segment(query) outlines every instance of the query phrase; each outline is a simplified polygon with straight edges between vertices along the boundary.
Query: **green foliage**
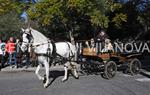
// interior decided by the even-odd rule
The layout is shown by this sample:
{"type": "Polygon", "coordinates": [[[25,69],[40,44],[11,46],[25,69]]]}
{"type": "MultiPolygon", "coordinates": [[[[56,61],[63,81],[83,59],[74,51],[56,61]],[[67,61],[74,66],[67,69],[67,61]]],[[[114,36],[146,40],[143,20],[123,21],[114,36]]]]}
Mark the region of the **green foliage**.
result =
{"type": "MultiPolygon", "coordinates": [[[[82,34],[85,34],[86,36],[90,36],[94,34],[97,29],[95,28],[99,27],[103,28],[107,30],[113,34],[111,35],[115,37],[119,37],[123,38],[125,36],[135,35],[139,32],[140,28],[145,30],[143,31],[149,31],[150,22],[149,15],[149,7],[150,3],[147,3],[146,0],[142,1],[143,0],[130,0],[126,3],[122,3],[120,2],[124,0],[43,0],[40,2],[35,4],[29,3],[31,4],[18,3],[17,1],[19,0],[0,0],[0,16],[7,16],[5,15],[11,12],[9,11],[15,11],[17,16],[15,18],[19,19],[18,18],[21,12],[26,8],[29,15],[30,21],[37,23],[43,33],[47,34],[47,35],[51,34],[68,37],[69,33],[67,32],[72,32],[73,35],[77,37],[80,35],[82,38],[82,34]],[[140,4],[143,4],[144,8],[143,10],[138,9],[140,4]]],[[[4,19],[6,18],[1,18],[4,19]]],[[[5,31],[7,30],[2,30],[5,31]]]]}
{"type": "Polygon", "coordinates": [[[113,11],[116,10],[114,11],[121,9],[123,5],[120,3],[113,3],[111,6],[111,11],[113,11]]]}
{"type": "MultiPolygon", "coordinates": [[[[148,16],[149,11],[148,7],[150,3],[150,1],[146,0],[128,0],[130,1],[126,1],[126,3],[121,3],[121,6],[116,9],[112,11],[113,12],[109,14],[109,17],[110,21],[108,30],[110,31],[109,34],[110,36],[111,34],[111,38],[115,38],[113,39],[119,38],[121,39],[130,37],[136,40],[139,38],[143,37],[144,39],[143,35],[147,32],[145,31],[149,31],[148,28],[149,25],[148,24],[149,20],[148,19],[150,16],[148,16]]],[[[117,2],[124,1],[122,0],[114,0],[117,2]]]]}
{"type": "Polygon", "coordinates": [[[35,19],[39,21],[39,23],[41,23],[43,25],[47,25],[51,24],[53,19],[55,19],[56,16],[60,16],[60,17],[62,16],[62,12],[60,10],[62,5],[61,3],[63,2],[56,2],[59,0],[45,0],[45,2],[35,4],[35,6],[32,6],[28,11],[28,13],[31,18],[31,19],[35,19]]]}
{"type": "Polygon", "coordinates": [[[4,37],[4,39],[10,36],[19,36],[19,32],[22,25],[22,22],[21,24],[19,16],[22,11],[21,11],[23,6],[25,6],[25,4],[20,4],[19,2],[15,2],[19,0],[0,0],[0,37],[1,35],[3,39],[4,37]]]}
{"type": "Polygon", "coordinates": [[[91,21],[94,26],[100,26],[106,28],[108,27],[108,21],[109,23],[108,17],[104,16],[106,15],[101,14],[101,12],[97,10],[95,10],[91,16],[91,21]]]}
{"type": "Polygon", "coordinates": [[[13,3],[12,5],[12,2],[9,0],[0,0],[0,15],[5,13],[11,10],[15,7],[13,3]]]}
{"type": "Polygon", "coordinates": [[[20,28],[23,24],[20,22],[20,21],[18,17],[18,14],[16,12],[12,11],[11,12],[4,14],[6,15],[1,15],[0,18],[1,18],[0,21],[0,35],[5,35],[5,37],[13,36],[17,37],[15,36],[19,36],[20,32],[19,34],[20,28]]]}
{"type": "MultiPolygon", "coordinates": [[[[108,22],[109,22],[108,18],[105,14],[107,10],[107,6],[106,8],[107,3],[104,2],[107,0],[43,0],[43,1],[32,6],[28,9],[28,13],[31,20],[38,21],[38,23],[44,27],[44,30],[48,31],[52,31],[55,35],[54,31],[56,32],[57,30],[56,36],[57,34],[58,36],[60,29],[62,34],[65,34],[66,38],[70,34],[66,35],[67,32],[73,32],[71,33],[75,36],[77,36],[81,34],[86,31],[87,28],[98,26],[105,28],[109,27],[108,26],[108,22]],[[88,23],[88,25],[84,24],[87,23],[88,23]]],[[[91,34],[93,31],[94,30],[91,30],[91,34]]],[[[51,34],[53,34],[52,33],[48,33],[51,34]]]]}
{"type": "MultiPolygon", "coordinates": [[[[75,15],[77,14],[86,15],[92,18],[92,21],[90,18],[89,21],[95,25],[99,25],[97,26],[104,25],[104,27],[107,27],[108,21],[107,17],[105,17],[105,13],[103,12],[102,7],[102,5],[104,10],[104,8],[103,4],[104,4],[105,4],[104,0],[100,0],[98,1],[101,3],[97,3],[98,0],[92,0],[94,1],[86,0],[64,0],[66,1],[60,0],[44,0],[43,2],[35,4],[34,9],[35,9],[33,12],[33,7],[31,7],[28,11],[29,15],[31,18],[32,19],[37,19],[39,22],[40,23],[44,25],[49,25],[54,22],[52,21],[57,18],[60,18],[61,21],[60,22],[66,23],[71,17],[69,16],[73,14],[75,15]],[[97,19],[95,18],[98,17],[97,19]],[[102,10],[99,10],[100,9],[102,10]],[[102,2],[103,1],[103,3],[102,2]]],[[[79,18],[77,17],[76,17],[77,19],[79,18]]],[[[74,19],[73,17],[72,19],[74,19]]]]}
{"type": "Polygon", "coordinates": [[[116,27],[121,28],[120,26],[122,25],[122,22],[127,22],[127,15],[122,13],[118,14],[116,14],[112,21],[114,24],[115,22],[115,25],[116,27]]]}

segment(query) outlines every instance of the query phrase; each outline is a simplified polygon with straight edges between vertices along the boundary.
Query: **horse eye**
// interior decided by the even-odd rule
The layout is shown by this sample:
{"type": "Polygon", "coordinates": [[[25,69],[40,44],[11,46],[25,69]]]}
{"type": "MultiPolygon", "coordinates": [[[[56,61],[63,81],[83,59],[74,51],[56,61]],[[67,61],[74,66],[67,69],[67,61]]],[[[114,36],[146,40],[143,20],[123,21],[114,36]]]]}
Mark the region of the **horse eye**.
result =
{"type": "Polygon", "coordinates": [[[30,35],[28,33],[26,37],[28,39],[30,39],[30,35]]]}

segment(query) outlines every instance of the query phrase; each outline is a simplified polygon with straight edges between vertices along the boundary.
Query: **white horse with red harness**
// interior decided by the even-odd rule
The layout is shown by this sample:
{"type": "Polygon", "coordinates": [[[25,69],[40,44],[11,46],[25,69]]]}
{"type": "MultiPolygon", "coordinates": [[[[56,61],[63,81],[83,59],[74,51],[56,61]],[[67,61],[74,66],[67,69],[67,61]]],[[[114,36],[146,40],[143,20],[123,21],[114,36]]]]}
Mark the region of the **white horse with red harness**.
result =
{"type": "Polygon", "coordinates": [[[39,79],[40,80],[46,80],[46,83],[45,81],[44,86],[45,88],[49,86],[50,83],[49,78],[49,72],[50,64],[52,64],[52,61],[50,60],[54,59],[54,57],[58,56],[63,59],[65,59],[61,62],[64,62],[64,69],[65,71],[64,76],[62,80],[63,81],[67,80],[68,76],[68,68],[72,67],[71,68],[71,70],[76,79],[77,78],[79,77],[77,72],[76,65],[76,49],[75,45],[74,45],[69,42],[60,42],[53,44],[52,43],[49,39],[39,32],[38,31],[31,28],[26,28],[28,29],[22,29],[23,33],[22,38],[23,42],[22,40],[21,48],[24,53],[25,49],[26,51],[29,45],[30,45],[34,48],[34,52],[38,55],[38,63],[39,63],[35,72],[35,73],[39,79]],[[45,71],[46,77],[41,76],[39,73],[39,71],[42,65],[44,65],[45,69],[45,71]]]}

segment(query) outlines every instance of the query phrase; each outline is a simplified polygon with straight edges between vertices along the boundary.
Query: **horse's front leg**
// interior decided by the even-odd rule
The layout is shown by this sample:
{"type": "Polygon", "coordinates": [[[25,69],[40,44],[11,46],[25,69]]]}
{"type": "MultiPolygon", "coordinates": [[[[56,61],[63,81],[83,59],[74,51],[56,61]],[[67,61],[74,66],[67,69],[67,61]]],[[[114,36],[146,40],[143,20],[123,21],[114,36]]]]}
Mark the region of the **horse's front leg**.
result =
{"type": "Polygon", "coordinates": [[[35,74],[37,75],[38,79],[44,81],[44,77],[42,77],[39,73],[39,71],[42,65],[40,64],[39,64],[36,69],[35,74]]]}
{"type": "Polygon", "coordinates": [[[46,75],[46,81],[44,85],[44,88],[47,88],[48,87],[50,83],[49,78],[49,64],[46,60],[44,63],[44,64],[46,75]]]}

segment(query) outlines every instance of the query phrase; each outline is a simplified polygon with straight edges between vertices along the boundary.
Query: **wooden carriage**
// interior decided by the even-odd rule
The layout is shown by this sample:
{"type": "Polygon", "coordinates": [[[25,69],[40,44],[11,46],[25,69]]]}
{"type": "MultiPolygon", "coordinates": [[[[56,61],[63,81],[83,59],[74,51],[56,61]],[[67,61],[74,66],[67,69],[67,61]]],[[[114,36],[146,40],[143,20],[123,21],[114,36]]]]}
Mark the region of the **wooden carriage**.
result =
{"type": "Polygon", "coordinates": [[[124,53],[110,52],[112,51],[106,52],[99,52],[98,53],[97,48],[89,48],[85,47],[87,48],[82,48],[82,59],[83,59],[81,63],[81,70],[82,70],[87,73],[91,73],[96,72],[96,73],[100,71],[103,77],[107,79],[110,79],[114,77],[117,71],[117,68],[120,67],[125,67],[125,69],[123,71],[127,73],[127,72],[133,75],[138,74],[140,71],[141,67],[141,63],[139,59],[138,58],[143,54],[135,52],[129,53],[124,53]]]}

